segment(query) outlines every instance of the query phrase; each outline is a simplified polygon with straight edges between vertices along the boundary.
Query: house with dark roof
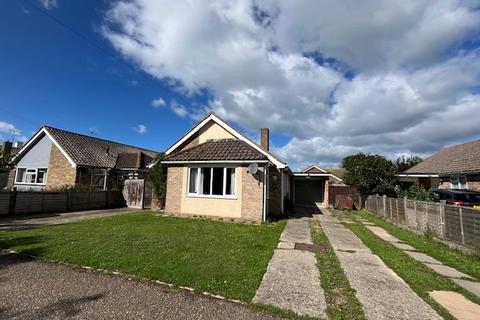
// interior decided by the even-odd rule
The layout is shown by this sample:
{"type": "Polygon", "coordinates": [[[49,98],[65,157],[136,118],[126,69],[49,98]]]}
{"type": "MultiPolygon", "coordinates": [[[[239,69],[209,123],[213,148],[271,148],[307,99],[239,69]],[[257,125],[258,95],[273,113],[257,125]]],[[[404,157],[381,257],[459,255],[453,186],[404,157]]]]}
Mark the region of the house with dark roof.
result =
{"type": "Polygon", "coordinates": [[[260,145],[212,112],[170,147],[166,151],[161,163],[167,167],[167,187],[165,208],[166,212],[185,215],[213,216],[240,220],[265,221],[268,214],[283,214],[291,205],[312,206],[328,206],[328,184],[331,174],[321,169],[317,172],[310,171],[293,173],[287,163],[269,149],[269,129],[260,129],[260,145]]]}
{"type": "Polygon", "coordinates": [[[43,126],[23,147],[14,158],[15,169],[10,172],[9,186],[22,190],[42,191],[75,186],[83,186],[94,189],[105,190],[110,190],[121,186],[121,182],[126,179],[139,178],[144,178],[148,170],[147,165],[154,160],[158,153],[154,151],[59,129],[47,126],[43,126]]]}
{"type": "Polygon", "coordinates": [[[399,175],[401,182],[418,182],[426,188],[461,189],[480,190],[480,140],[474,141],[448,147],[442,149],[420,163],[400,174],[399,175]]]}

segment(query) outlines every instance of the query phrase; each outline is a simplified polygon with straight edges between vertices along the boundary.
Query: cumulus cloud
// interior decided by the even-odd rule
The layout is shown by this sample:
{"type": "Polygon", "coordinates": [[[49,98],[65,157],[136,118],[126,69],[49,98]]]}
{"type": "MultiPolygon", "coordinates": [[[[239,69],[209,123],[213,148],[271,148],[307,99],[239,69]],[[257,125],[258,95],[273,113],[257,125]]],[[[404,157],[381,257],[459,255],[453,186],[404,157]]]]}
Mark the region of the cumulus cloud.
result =
{"type": "Polygon", "coordinates": [[[152,100],[151,105],[155,108],[160,108],[166,106],[166,103],[164,99],[160,97],[159,98],[152,100]]]}
{"type": "Polygon", "coordinates": [[[292,137],[289,143],[275,150],[296,167],[306,163],[335,164],[345,156],[358,151],[377,152],[392,156],[406,153],[428,154],[446,144],[479,137],[480,129],[471,116],[480,112],[478,97],[473,89],[480,84],[480,49],[475,44],[475,30],[480,27],[480,11],[474,1],[446,0],[432,2],[415,0],[317,1],[312,0],[284,1],[278,0],[200,1],[132,0],[114,2],[105,17],[103,34],[126,58],[154,77],[172,84],[192,100],[206,90],[211,98],[207,104],[186,106],[173,101],[169,109],[182,118],[198,119],[208,111],[214,111],[251,131],[267,125],[274,132],[287,134],[292,137]],[[466,40],[472,40],[474,45],[463,45],[466,40]]]}
{"type": "Polygon", "coordinates": [[[147,133],[147,128],[146,126],[142,124],[139,124],[137,125],[133,128],[135,132],[140,133],[138,134],[143,134],[147,133]]]}

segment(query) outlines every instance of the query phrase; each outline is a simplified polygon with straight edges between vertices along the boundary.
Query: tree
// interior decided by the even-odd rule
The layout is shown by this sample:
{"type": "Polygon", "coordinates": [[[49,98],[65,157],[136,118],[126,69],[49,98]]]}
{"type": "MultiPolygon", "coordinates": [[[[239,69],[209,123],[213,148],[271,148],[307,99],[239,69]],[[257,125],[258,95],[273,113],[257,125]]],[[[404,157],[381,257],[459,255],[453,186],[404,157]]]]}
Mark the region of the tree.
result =
{"type": "Polygon", "coordinates": [[[166,196],[166,182],[167,178],[166,169],[161,163],[160,159],[162,155],[160,155],[157,159],[156,163],[149,171],[147,179],[151,184],[153,189],[153,193],[156,198],[154,201],[157,201],[163,204],[166,196]]]}
{"type": "Polygon", "coordinates": [[[6,154],[2,151],[0,151],[0,169],[8,169],[12,168],[12,164],[11,159],[12,161],[12,157],[10,154],[6,154]]]}
{"type": "Polygon", "coordinates": [[[407,158],[403,156],[396,159],[395,163],[398,172],[403,172],[423,161],[421,157],[415,156],[411,156],[407,158]]]}
{"type": "Polygon", "coordinates": [[[346,172],[344,178],[345,183],[353,186],[361,193],[363,198],[365,198],[369,195],[379,193],[377,194],[395,195],[395,185],[397,181],[396,172],[397,174],[397,168],[391,161],[382,156],[360,153],[359,154],[348,156],[342,160],[342,167],[346,169],[346,172]]]}
{"type": "Polygon", "coordinates": [[[401,189],[401,188],[397,186],[396,192],[396,196],[399,197],[407,197],[408,199],[412,199],[422,201],[439,201],[438,197],[432,192],[428,190],[427,190],[421,185],[417,182],[415,182],[407,189],[401,189]]]}

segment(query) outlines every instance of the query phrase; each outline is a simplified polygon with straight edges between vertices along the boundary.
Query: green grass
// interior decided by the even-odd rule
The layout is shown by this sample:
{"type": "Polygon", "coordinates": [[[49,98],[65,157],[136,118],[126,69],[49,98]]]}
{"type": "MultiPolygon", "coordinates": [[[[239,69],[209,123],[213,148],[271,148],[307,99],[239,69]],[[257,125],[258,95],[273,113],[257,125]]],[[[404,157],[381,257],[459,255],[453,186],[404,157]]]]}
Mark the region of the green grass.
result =
{"type": "Polygon", "coordinates": [[[327,304],[327,312],[329,319],[355,319],[357,320],[366,319],[361,303],[357,299],[355,295],[355,290],[351,288],[347,278],[342,269],[333,249],[328,240],[317,219],[311,219],[312,238],[314,243],[324,246],[325,250],[324,252],[316,254],[318,267],[320,272],[321,283],[324,290],[327,304]]]}
{"type": "Polygon", "coordinates": [[[46,259],[120,272],[141,278],[155,279],[181,286],[188,286],[198,290],[219,294],[229,298],[250,301],[258,288],[285,224],[283,220],[275,224],[253,225],[161,216],[151,213],[132,214],[27,230],[0,232],[0,248],[13,250],[46,259]]]}
{"type": "Polygon", "coordinates": [[[442,243],[433,239],[422,236],[396,226],[366,211],[360,211],[358,214],[388,231],[388,232],[402,241],[414,247],[418,250],[442,262],[447,265],[465,273],[479,280],[480,280],[480,256],[476,255],[469,255],[464,253],[459,250],[453,249],[442,243]]]}
{"type": "Polygon", "coordinates": [[[370,248],[374,254],[378,255],[388,267],[392,269],[397,275],[404,279],[407,284],[421,297],[435,309],[440,315],[446,319],[455,319],[442,307],[438,304],[429,296],[428,292],[434,290],[443,290],[459,292],[472,301],[478,304],[480,303],[480,298],[463,289],[447,278],[436,273],[424,265],[409,256],[401,250],[375,236],[375,235],[361,224],[355,223],[356,224],[345,225],[360,238],[362,242],[370,248]]]}

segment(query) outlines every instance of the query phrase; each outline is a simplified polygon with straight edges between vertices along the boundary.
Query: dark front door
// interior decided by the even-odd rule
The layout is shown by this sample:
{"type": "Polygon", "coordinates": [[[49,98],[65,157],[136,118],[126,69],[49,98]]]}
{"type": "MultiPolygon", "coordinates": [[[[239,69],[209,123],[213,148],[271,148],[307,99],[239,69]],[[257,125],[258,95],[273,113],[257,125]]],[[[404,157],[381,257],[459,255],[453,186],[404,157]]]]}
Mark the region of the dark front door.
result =
{"type": "Polygon", "coordinates": [[[317,179],[311,178],[309,179],[295,179],[295,205],[306,206],[310,206],[321,205],[324,200],[324,187],[325,183],[323,179],[317,179]]]}

